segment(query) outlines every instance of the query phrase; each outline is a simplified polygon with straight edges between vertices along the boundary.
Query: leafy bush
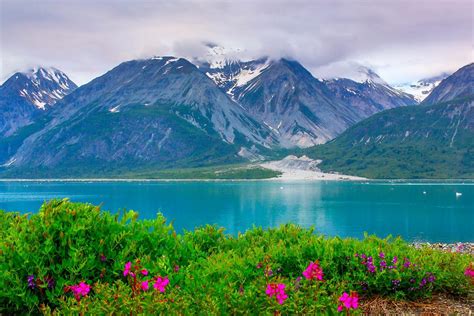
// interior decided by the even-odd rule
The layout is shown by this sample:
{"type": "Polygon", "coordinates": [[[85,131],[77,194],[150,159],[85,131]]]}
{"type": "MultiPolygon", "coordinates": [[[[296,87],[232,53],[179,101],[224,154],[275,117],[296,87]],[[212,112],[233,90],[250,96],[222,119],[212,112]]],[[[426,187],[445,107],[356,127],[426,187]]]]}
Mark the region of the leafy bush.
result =
{"type": "Polygon", "coordinates": [[[467,295],[473,286],[465,272],[473,257],[456,253],[445,253],[428,249],[415,249],[400,239],[368,237],[363,240],[322,237],[309,230],[288,224],[275,229],[254,228],[237,236],[226,235],[223,229],[213,226],[206,226],[179,236],[160,214],[155,220],[138,220],[138,213],[131,211],[116,215],[101,211],[99,207],[88,204],[72,203],[67,200],[55,200],[43,205],[38,214],[24,215],[0,211],[0,313],[49,313],[57,312],[103,314],[110,313],[145,313],[174,312],[222,314],[249,313],[301,313],[334,312],[346,301],[354,304],[375,295],[406,299],[429,297],[433,293],[442,292],[454,295],[467,295]],[[319,278],[308,277],[313,270],[319,278]],[[167,279],[166,286],[155,285],[167,279]]]}

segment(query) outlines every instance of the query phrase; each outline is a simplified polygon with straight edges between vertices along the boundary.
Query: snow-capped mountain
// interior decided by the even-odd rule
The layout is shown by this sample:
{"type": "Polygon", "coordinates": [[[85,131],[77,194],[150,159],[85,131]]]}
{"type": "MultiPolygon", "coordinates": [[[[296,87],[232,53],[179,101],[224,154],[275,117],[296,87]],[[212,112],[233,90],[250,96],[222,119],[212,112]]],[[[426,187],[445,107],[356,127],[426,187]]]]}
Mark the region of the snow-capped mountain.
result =
{"type": "Polygon", "coordinates": [[[18,72],[13,75],[0,86],[0,136],[8,136],[14,133],[18,128],[32,123],[37,116],[49,109],[59,100],[77,88],[76,84],[69,79],[68,76],[58,69],[52,68],[37,67],[23,72],[18,72]]]}
{"type": "Polygon", "coordinates": [[[68,76],[64,72],[52,67],[35,67],[23,72],[16,73],[2,85],[2,88],[9,89],[13,92],[18,94],[39,109],[44,110],[77,88],[76,84],[70,80],[68,76]]]}
{"type": "Polygon", "coordinates": [[[264,70],[270,66],[271,62],[269,58],[263,57],[259,59],[246,61],[239,58],[239,54],[240,50],[229,50],[216,45],[207,45],[208,49],[208,53],[202,58],[197,58],[195,62],[203,73],[215,82],[216,85],[228,94],[231,98],[235,100],[234,91],[245,85],[250,81],[260,75],[264,70]]]}
{"type": "Polygon", "coordinates": [[[69,165],[74,166],[82,166],[92,161],[97,165],[118,166],[175,166],[185,161],[188,165],[197,164],[201,161],[213,161],[238,159],[237,153],[248,144],[257,144],[262,147],[275,144],[270,131],[249,116],[239,105],[234,102],[194,65],[185,59],[172,57],[156,57],[149,59],[128,61],[121,64],[100,77],[77,89],[50,111],[51,119],[44,128],[28,137],[10,160],[12,166],[29,167],[35,166],[52,167],[69,165]]]}
{"type": "Polygon", "coordinates": [[[306,147],[323,143],[332,139],[351,125],[381,110],[418,103],[411,96],[390,86],[374,72],[368,68],[358,65],[350,73],[350,79],[318,80],[298,62],[285,59],[274,60],[264,57],[258,59],[245,61],[239,59],[238,51],[230,51],[216,45],[208,46],[209,52],[204,58],[197,62],[201,71],[214,81],[220,88],[254,117],[273,131],[283,147],[306,147]]]}
{"type": "Polygon", "coordinates": [[[413,95],[418,102],[422,102],[431,92],[434,88],[438,86],[441,81],[450,75],[444,72],[443,74],[436,76],[419,80],[415,82],[411,83],[407,83],[396,86],[396,89],[400,90],[406,93],[413,95]]]}
{"type": "Polygon", "coordinates": [[[232,97],[254,117],[273,131],[277,137],[280,146],[288,148],[293,147],[307,147],[323,143],[333,138],[358,120],[358,115],[353,110],[334,99],[332,94],[325,84],[315,78],[298,62],[286,59],[268,61],[267,66],[256,76],[242,85],[235,85],[232,90],[232,97]]]}

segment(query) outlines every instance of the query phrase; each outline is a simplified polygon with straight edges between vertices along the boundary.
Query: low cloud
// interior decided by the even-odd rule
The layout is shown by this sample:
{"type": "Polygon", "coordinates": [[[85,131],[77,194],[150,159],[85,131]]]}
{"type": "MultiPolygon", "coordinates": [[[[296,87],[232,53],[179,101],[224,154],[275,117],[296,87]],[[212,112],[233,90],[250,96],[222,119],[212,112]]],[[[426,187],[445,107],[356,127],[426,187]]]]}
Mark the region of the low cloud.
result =
{"type": "Polygon", "coordinates": [[[455,70],[473,59],[473,41],[472,0],[421,0],[417,1],[397,0],[362,1],[340,0],[303,1],[299,0],[237,1],[180,1],[44,0],[3,0],[0,5],[1,15],[1,56],[0,79],[4,80],[15,70],[38,64],[55,66],[65,71],[81,85],[125,60],[160,55],[176,55],[188,58],[205,54],[204,42],[212,42],[234,49],[240,48],[242,56],[248,58],[264,56],[293,58],[299,61],[316,75],[323,69],[328,73],[332,65],[356,62],[373,67],[387,82],[396,83],[410,81],[442,72],[455,70]]]}

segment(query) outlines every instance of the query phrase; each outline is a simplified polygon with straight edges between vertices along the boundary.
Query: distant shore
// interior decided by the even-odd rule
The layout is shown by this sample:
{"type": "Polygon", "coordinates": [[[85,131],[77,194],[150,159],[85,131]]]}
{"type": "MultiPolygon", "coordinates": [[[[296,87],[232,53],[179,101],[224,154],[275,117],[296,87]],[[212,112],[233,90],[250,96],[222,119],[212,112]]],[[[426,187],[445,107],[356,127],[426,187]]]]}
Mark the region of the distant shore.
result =
{"type": "Polygon", "coordinates": [[[330,179],[329,177],[309,177],[301,176],[307,174],[305,173],[292,172],[297,176],[282,176],[260,179],[246,179],[242,178],[228,179],[207,179],[197,178],[193,179],[169,178],[0,178],[0,183],[3,182],[248,182],[271,181],[355,181],[380,182],[403,183],[407,182],[414,183],[421,183],[425,182],[447,184],[452,183],[458,185],[466,184],[470,185],[474,185],[474,179],[370,179],[344,175],[340,174],[320,173],[322,175],[338,176],[339,178],[330,179]]]}

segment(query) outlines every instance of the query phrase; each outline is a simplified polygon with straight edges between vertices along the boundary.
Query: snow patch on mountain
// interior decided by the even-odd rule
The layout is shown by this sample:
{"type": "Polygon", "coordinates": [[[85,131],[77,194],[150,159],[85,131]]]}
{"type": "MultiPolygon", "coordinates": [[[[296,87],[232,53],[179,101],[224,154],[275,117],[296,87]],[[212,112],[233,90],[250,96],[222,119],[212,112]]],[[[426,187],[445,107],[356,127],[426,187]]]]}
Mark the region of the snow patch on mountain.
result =
{"type": "Polygon", "coordinates": [[[394,87],[398,89],[414,96],[417,101],[420,102],[424,100],[431,92],[435,88],[439,85],[441,81],[450,75],[444,72],[443,74],[433,77],[422,79],[415,82],[401,84],[394,87]]]}
{"type": "Polygon", "coordinates": [[[204,57],[196,58],[195,62],[202,71],[233,99],[234,99],[234,89],[244,86],[249,82],[259,76],[265,69],[269,67],[271,63],[268,58],[262,58],[255,60],[249,60],[241,59],[242,55],[242,50],[238,49],[229,49],[213,44],[207,44],[208,52],[204,57]]]}

